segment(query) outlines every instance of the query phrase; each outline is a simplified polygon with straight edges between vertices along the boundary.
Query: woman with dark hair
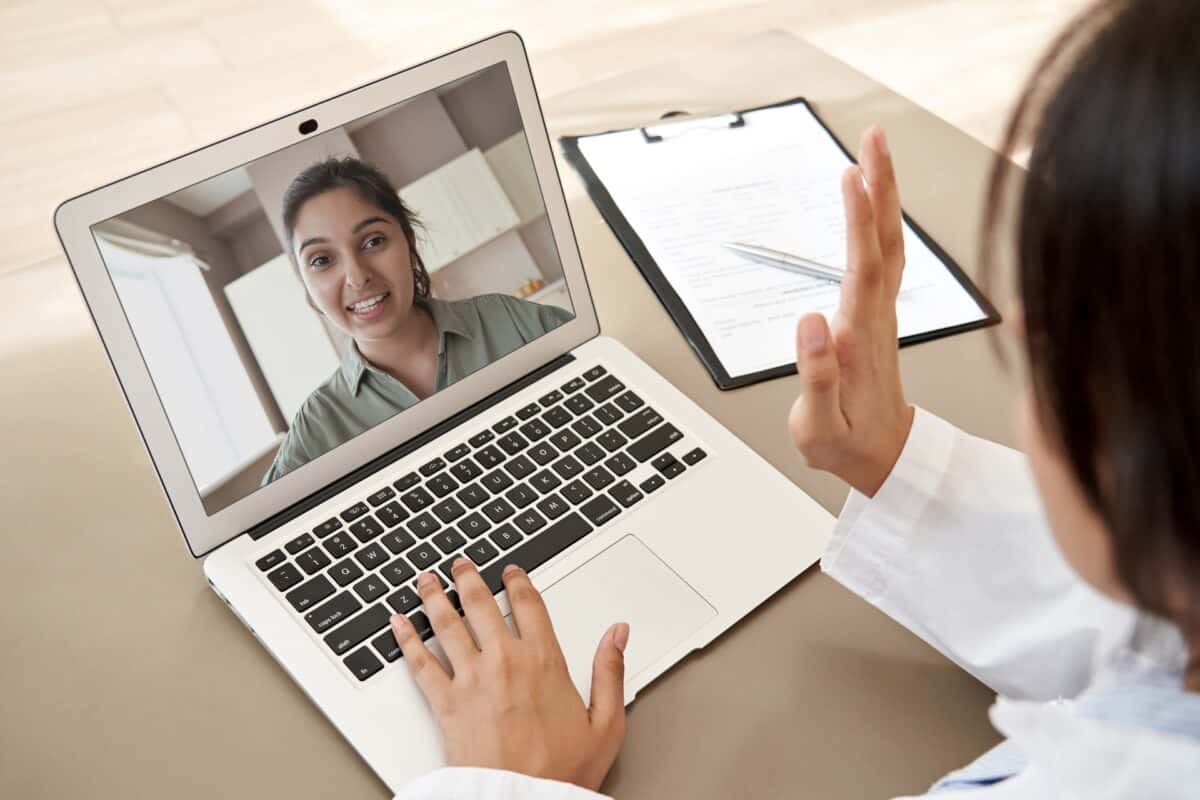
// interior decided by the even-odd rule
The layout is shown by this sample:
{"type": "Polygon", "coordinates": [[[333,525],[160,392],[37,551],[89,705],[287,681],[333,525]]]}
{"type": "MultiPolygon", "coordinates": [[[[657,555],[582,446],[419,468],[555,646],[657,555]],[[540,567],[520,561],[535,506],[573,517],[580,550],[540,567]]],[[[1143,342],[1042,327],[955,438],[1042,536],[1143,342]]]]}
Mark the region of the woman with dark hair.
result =
{"type": "MultiPolygon", "coordinates": [[[[905,401],[898,355],[895,305],[904,259],[899,197],[884,133],[870,129],[842,183],[848,227],[848,272],[834,319],[809,314],[797,324],[797,364],[802,390],[789,419],[790,434],[807,462],[844,478],[852,488],[821,567],[899,621],[1001,694],[990,715],[1008,741],[935,784],[928,794],[949,798],[1130,798],[1200,798],[1200,344],[1196,325],[1200,275],[1200,5],[1192,0],[1104,0],[1079,17],[1051,48],[1018,107],[1003,149],[1012,154],[1031,133],[1034,150],[1016,211],[1019,306],[1011,316],[1029,374],[1017,413],[1024,454],[971,436],[905,401]]],[[[451,648],[470,638],[436,580],[424,575],[420,590],[435,632],[451,654],[452,675],[433,658],[405,616],[393,617],[393,631],[441,727],[448,764],[464,768],[434,772],[400,792],[403,798],[593,798],[623,739],[622,652],[630,631],[616,625],[596,653],[590,709],[573,691],[538,594],[519,572],[506,583],[520,639],[507,635],[492,599],[469,561],[455,565],[456,584],[479,648],[451,648]]],[[[1000,160],[994,174],[985,247],[990,247],[1006,194],[1008,165],[1000,160]]]]}
{"type": "Polygon", "coordinates": [[[312,306],[352,340],[347,357],[331,377],[311,393],[297,413],[264,481],[263,485],[312,460],[427,397],[571,319],[567,311],[499,294],[484,295],[450,303],[430,297],[430,280],[416,246],[416,220],[386,176],[360,159],[331,158],[308,167],[291,182],[283,197],[283,224],[289,249],[312,306]]]}

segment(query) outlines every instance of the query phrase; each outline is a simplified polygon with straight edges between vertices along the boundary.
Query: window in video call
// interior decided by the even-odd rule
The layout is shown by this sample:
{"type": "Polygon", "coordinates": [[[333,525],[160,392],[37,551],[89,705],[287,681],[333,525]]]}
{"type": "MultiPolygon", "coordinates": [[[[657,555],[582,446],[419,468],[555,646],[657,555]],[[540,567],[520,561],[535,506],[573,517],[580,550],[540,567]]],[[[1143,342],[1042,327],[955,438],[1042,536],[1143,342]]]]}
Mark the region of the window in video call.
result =
{"type": "Polygon", "coordinates": [[[507,69],[501,64],[326,132],[98,224],[92,232],[207,513],[213,514],[572,319],[574,315],[507,69]]]}

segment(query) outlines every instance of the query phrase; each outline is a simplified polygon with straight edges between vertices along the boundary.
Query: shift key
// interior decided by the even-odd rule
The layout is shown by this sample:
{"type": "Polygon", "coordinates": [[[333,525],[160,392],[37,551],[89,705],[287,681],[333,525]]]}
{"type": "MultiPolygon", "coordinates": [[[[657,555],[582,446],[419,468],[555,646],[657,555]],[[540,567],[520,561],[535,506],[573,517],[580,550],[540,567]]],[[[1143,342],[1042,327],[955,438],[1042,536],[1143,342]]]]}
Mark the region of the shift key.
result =
{"type": "Polygon", "coordinates": [[[352,619],[325,637],[326,644],[338,655],[342,655],[375,633],[381,630],[389,624],[391,613],[381,604],[376,604],[352,619]]]}
{"type": "Polygon", "coordinates": [[[672,424],[667,423],[660,426],[628,447],[626,451],[639,462],[644,463],[659,453],[671,444],[681,439],[682,435],[672,424]]]}

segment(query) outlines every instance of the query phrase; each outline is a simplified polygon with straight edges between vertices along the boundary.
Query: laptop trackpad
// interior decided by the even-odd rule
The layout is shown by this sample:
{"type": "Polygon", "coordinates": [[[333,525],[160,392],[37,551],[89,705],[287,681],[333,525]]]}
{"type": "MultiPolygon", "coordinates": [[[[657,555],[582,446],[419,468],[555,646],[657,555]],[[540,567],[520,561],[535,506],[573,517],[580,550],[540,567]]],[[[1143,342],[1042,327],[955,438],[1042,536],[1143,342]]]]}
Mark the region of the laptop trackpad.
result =
{"type": "Polygon", "coordinates": [[[716,616],[717,611],[638,539],[631,535],[623,538],[545,590],[543,594],[563,650],[571,676],[586,702],[589,698],[593,658],[599,641],[609,626],[617,622],[629,622],[630,636],[626,651],[626,683],[631,681],[716,616]]]}

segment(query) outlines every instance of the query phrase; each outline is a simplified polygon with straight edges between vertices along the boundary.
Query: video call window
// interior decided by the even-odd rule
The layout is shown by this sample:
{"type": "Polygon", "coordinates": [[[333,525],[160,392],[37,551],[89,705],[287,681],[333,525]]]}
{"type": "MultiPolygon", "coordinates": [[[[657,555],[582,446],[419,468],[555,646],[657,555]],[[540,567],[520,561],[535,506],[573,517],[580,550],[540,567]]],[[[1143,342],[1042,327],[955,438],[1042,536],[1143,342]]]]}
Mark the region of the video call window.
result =
{"type": "Polygon", "coordinates": [[[499,64],[152,202],[92,227],[94,237],[205,508],[210,515],[311,461],[574,317],[507,69],[499,64]]]}

